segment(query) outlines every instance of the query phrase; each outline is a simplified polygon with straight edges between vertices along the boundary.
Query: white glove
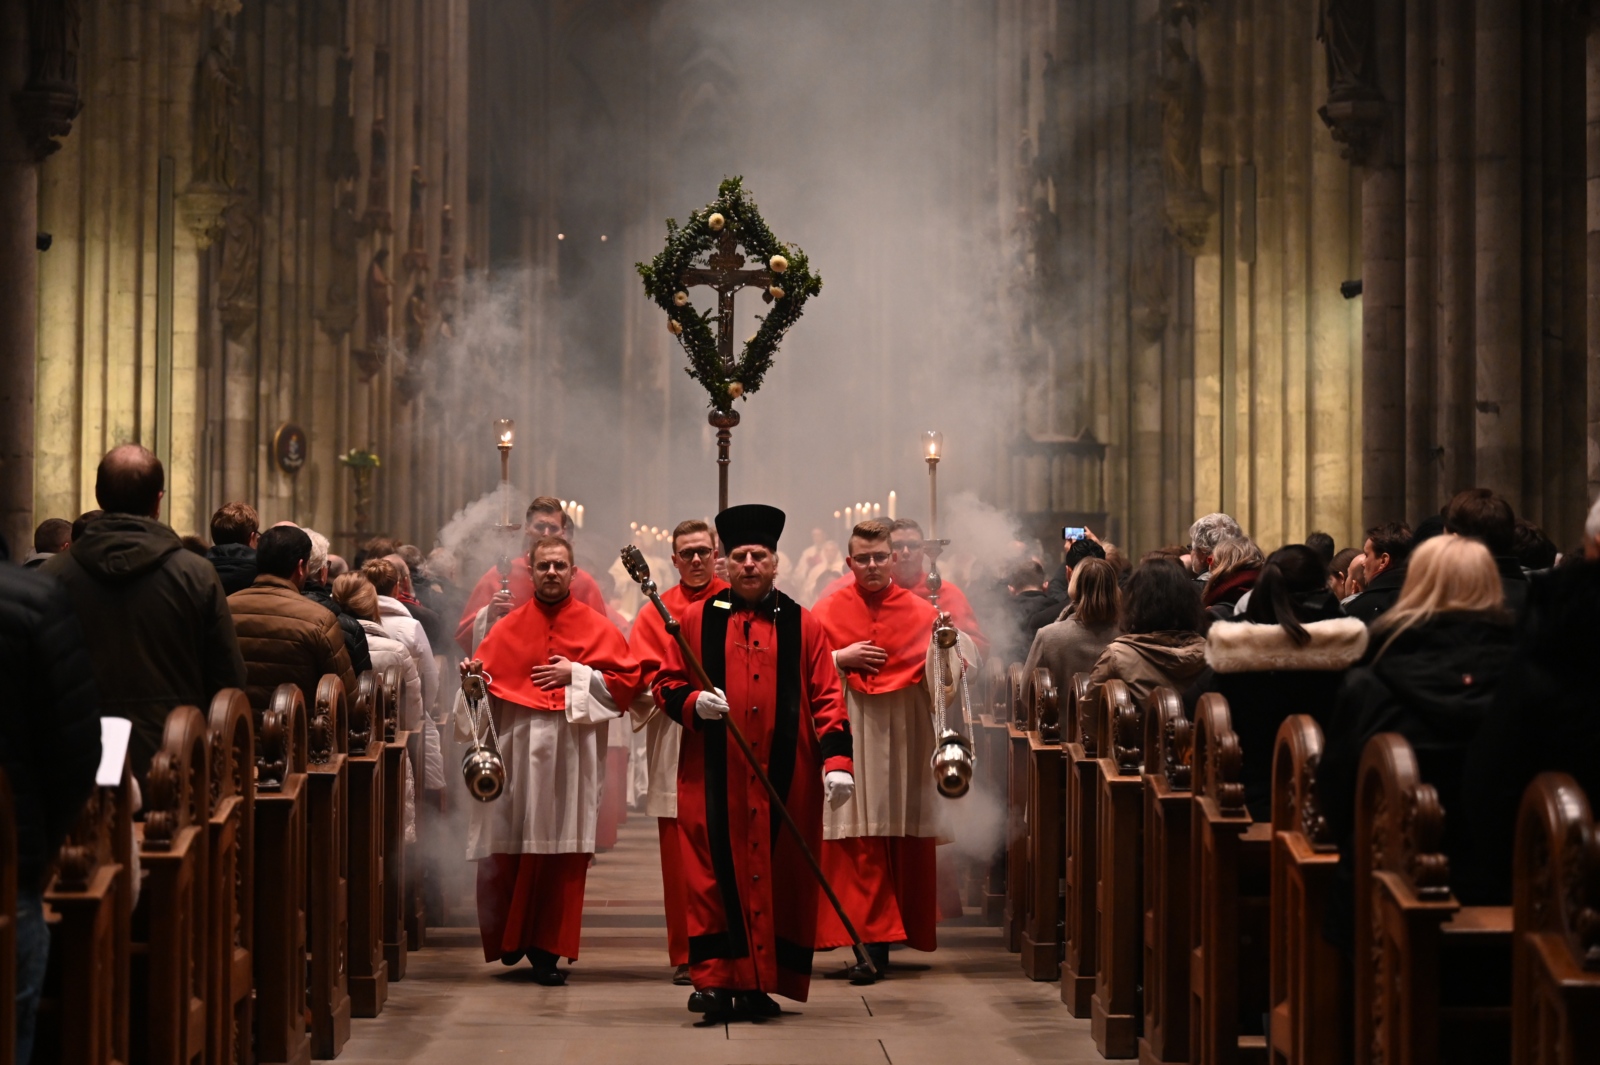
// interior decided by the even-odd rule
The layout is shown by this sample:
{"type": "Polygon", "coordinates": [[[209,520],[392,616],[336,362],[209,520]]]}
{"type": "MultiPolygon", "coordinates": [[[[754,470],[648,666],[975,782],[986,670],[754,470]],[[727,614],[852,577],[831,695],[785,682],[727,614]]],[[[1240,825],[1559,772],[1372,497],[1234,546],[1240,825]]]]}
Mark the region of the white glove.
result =
{"type": "Polygon", "coordinates": [[[830,809],[837,809],[850,801],[854,794],[855,786],[853,775],[849,772],[834,770],[826,773],[824,779],[827,801],[830,809]]]}
{"type": "Polygon", "coordinates": [[[721,720],[728,712],[729,706],[725,694],[720,688],[710,691],[700,691],[695,700],[695,712],[702,720],[713,721],[721,720]]]}

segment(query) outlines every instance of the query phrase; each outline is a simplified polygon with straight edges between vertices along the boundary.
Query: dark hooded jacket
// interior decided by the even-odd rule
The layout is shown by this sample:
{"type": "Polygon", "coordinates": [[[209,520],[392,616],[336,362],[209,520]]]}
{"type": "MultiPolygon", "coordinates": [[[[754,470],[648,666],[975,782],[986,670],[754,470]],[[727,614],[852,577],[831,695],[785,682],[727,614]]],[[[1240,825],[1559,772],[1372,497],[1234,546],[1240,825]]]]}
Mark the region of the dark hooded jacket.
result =
{"type": "Polygon", "coordinates": [[[71,548],[46,563],[41,571],[61,577],[83,630],[103,715],[128,717],[134,725],[129,749],[135,775],[142,780],[160,742],[168,713],[179,705],[193,705],[206,712],[213,696],[224,687],[244,687],[246,675],[225,594],[215,569],[205,558],[184,549],[177,534],[155,519],[125,514],[108,514],[92,522],[71,548]]]}
{"type": "Polygon", "coordinates": [[[1348,616],[1357,618],[1369,625],[1396,604],[1402,589],[1406,573],[1406,566],[1402,565],[1391,568],[1371,579],[1365,589],[1344,605],[1344,611],[1348,616]]]}
{"type": "Polygon", "coordinates": [[[366,633],[358,619],[346,612],[339,602],[333,598],[327,585],[307,580],[301,591],[303,597],[324,607],[335,615],[341,630],[353,672],[357,677],[371,670],[372,666],[366,633]]]}
{"type": "Polygon", "coordinates": [[[72,826],[92,788],[100,756],[99,702],[79,622],[60,582],[52,577],[0,563],[0,760],[9,782],[16,817],[18,886],[26,892],[39,889],[48,863],[72,826]]]}
{"type": "Polygon", "coordinates": [[[1528,602],[1519,627],[1518,650],[1499,687],[1491,709],[1467,756],[1463,782],[1467,819],[1480,852],[1477,865],[1484,870],[1492,903],[1511,903],[1510,873],[1516,821],[1523,792],[1540,772],[1557,771],[1570,774],[1587,793],[1592,807],[1600,807],[1600,657],[1595,653],[1600,644],[1600,563],[1579,561],[1527,582],[1528,602]]]}
{"type": "Polygon", "coordinates": [[[206,558],[215,568],[227,595],[251,586],[257,574],[256,549],[244,544],[215,544],[207,551],[206,558]]]}
{"type": "Polygon", "coordinates": [[[1451,863],[1451,888],[1466,905],[1482,899],[1482,874],[1475,868],[1462,791],[1462,772],[1467,750],[1477,736],[1513,657],[1514,633],[1508,619],[1474,614],[1445,614],[1401,634],[1384,650],[1386,635],[1374,633],[1365,659],[1345,677],[1326,729],[1324,751],[1317,773],[1317,791],[1331,830],[1344,855],[1349,855],[1354,827],[1357,775],[1363,748],[1370,738],[1382,732],[1397,732],[1412,745],[1423,781],[1435,786],[1445,812],[1445,852],[1451,863]]]}

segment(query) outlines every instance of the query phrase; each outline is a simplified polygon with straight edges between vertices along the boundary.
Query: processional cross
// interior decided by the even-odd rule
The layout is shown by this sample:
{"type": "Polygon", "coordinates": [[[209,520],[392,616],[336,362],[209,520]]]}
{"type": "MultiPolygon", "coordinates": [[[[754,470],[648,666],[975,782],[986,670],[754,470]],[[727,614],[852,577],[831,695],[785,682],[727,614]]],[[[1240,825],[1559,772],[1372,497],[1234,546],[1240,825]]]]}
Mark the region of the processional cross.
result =
{"type": "MultiPolygon", "coordinates": [[[[726,373],[732,375],[737,367],[734,352],[734,317],[735,295],[741,288],[757,286],[767,290],[776,283],[776,275],[769,269],[742,269],[747,259],[737,251],[737,239],[729,229],[723,229],[717,244],[717,250],[709,256],[708,267],[691,267],[683,272],[679,282],[684,289],[700,286],[714,288],[717,294],[717,353],[726,373]]],[[[708,422],[718,430],[719,510],[727,509],[729,502],[728,472],[730,461],[731,429],[740,423],[740,415],[731,406],[728,410],[715,409],[708,416],[708,422]]],[[[766,300],[771,303],[770,291],[766,291],[766,300]]]]}

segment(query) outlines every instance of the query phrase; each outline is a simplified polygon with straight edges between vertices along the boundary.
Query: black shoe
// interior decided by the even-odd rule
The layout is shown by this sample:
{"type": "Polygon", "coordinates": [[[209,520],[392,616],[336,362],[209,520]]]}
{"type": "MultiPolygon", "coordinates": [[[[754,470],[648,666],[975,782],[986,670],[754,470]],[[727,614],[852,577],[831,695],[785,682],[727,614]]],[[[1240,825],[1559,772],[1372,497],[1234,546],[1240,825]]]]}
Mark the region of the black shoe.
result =
{"type": "Polygon", "coordinates": [[[779,1017],[782,1012],[781,1006],[765,993],[757,991],[736,992],[733,999],[733,1008],[736,1013],[749,1017],[762,1018],[779,1017]]]}
{"type": "Polygon", "coordinates": [[[522,960],[524,956],[523,952],[518,951],[503,954],[500,960],[502,965],[509,967],[514,966],[522,960]]]}
{"type": "Polygon", "coordinates": [[[677,986],[692,986],[692,979],[690,975],[689,966],[685,964],[676,967],[672,977],[672,983],[677,986]]]}
{"type": "Polygon", "coordinates": [[[543,986],[551,987],[564,986],[567,974],[556,967],[558,956],[536,948],[528,952],[534,981],[543,986]]]}
{"type": "Polygon", "coordinates": [[[870,985],[887,975],[888,957],[888,944],[869,943],[863,945],[868,958],[873,963],[871,967],[859,960],[847,970],[850,982],[858,986],[870,985]]]}
{"type": "Polygon", "coordinates": [[[689,997],[687,1007],[690,1012],[704,1014],[709,1022],[724,1018],[731,1014],[733,1009],[733,994],[725,990],[714,988],[694,991],[689,997]]]}

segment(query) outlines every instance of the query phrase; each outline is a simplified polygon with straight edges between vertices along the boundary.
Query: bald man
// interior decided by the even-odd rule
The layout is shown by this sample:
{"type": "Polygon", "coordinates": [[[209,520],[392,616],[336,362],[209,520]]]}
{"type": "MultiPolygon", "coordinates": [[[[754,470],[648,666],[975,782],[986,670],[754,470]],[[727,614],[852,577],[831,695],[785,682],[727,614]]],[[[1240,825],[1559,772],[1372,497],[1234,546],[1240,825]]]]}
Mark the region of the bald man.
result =
{"type": "Polygon", "coordinates": [[[203,557],[184,549],[177,534],[158,519],[164,491],[164,470],[154,453],[131,443],[111,450],[98,465],[95,492],[103,514],[89,523],[70,548],[40,567],[63,581],[83,629],[104,716],[128,717],[134,724],[130,747],[134,772],[142,783],[161,738],[168,712],[180,705],[208,706],[218,689],[245,686],[246,672],[223,587],[214,567],[203,557]]]}

